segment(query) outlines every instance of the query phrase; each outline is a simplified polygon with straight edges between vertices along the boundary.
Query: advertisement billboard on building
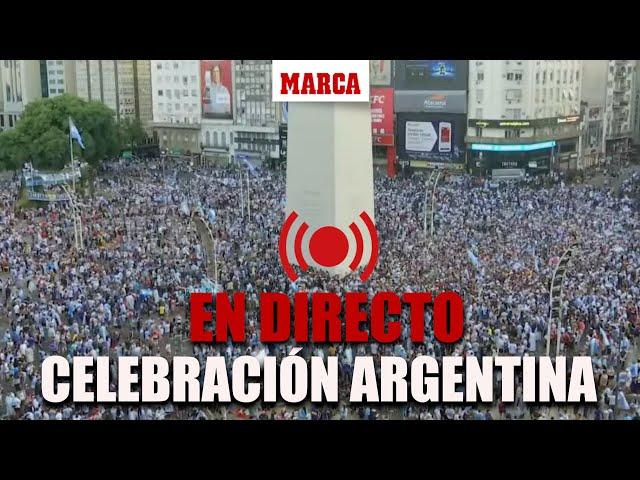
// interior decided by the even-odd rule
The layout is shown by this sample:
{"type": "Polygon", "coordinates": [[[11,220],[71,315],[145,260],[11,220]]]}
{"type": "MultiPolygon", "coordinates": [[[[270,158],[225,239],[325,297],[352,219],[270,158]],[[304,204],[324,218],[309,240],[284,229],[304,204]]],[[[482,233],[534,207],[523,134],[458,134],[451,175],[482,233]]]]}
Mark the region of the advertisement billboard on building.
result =
{"type": "Polygon", "coordinates": [[[203,118],[218,119],[232,119],[232,100],[233,96],[232,77],[232,60],[200,60],[200,67],[202,114],[203,118]]]}
{"type": "Polygon", "coordinates": [[[393,116],[394,114],[394,93],[392,88],[372,87],[370,92],[371,100],[372,136],[374,146],[393,146],[394,140],[393,132],[394,122],[393,116]]]}
{"type": "Polygon", "coordinates": [[[467,112],[467,96],[466,91],[449,91],[443,90],[439,91],[395,91],[395,112],[435,112],[458,113],[463,114],[467,112]]]}
{"type": "Polygon", "coordinates": [[[391,60],[369,60],[370,73],[369,80],[371,86],[391,86],[391,74],[392,76],[391,60]]]}
{"type": "Polygon", "coordinates": [[[468,90],[468,60],[396,60],[394,63],[394,85],[396,90],[468,90]]]}
{"type": "Polygon", "coordinates": [[[465,159],[464,153],[465,115],[457,114],[407,113],[397,113],[397,151],[400,159],[425,160],[435,162],[463,163],[465,159]]]}

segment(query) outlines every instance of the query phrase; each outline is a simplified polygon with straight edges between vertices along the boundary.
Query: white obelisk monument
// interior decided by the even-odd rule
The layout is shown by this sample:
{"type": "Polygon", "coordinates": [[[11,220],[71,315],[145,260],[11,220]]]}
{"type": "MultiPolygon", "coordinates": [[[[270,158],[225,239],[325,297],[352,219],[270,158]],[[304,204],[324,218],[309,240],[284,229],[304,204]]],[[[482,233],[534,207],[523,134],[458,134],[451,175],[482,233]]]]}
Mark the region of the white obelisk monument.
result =
{"type": "MultiPolygon", "coordinates": [[[[286,215],[294,211],[299,215],[287,243],[287,251],[292,251],[296,228],[303,221],[309,225],[302,248],[306,260],[310,266],[321,267],[310,254],[308,240],[320,227],[333,226],[342,231],[348,240],[349,248],[344,260],[328,270],[339,274],[350,271],[348,267],[355,256],[355,237],[349,227],[354,221],[362,234],[364,250],[359,266],[366,265],[371,255],[371,240],[360,214],[365,211],[374,222],[371,110],[369,102],[293,102],[288,104],[288,139],[286,193],[286,215]]],[[[338,258],[342,258],[341,252],[335,252],[338,258]]],[[[293,263],[297,264],[295,258],[291,257],[293,263]]]]}

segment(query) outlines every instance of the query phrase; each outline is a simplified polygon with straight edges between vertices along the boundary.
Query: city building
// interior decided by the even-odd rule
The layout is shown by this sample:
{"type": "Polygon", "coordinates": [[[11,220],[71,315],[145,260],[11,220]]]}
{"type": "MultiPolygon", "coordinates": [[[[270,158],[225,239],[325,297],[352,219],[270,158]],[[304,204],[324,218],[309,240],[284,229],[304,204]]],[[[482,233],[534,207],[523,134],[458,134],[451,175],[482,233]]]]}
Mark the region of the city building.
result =
{"type": "Polygon", "coordinates": [[[237,160],[245,160],[259,163],[279,159],[281,111],[282,104],[272,101],[272,81],[271,77],[272,67],[272,60],[234,60],[233,97],[234,125],[232,131],[233,154],[237,160]]]}
{"type": "MultiPolygon", "coordinates": [[[[582,85],[582,101],[586,108],[600,108],[602,120],[602,142],[595,148],[599,149],[598,162],[610,165],[622,161],[627,158],[630,153],[634,135],[634,116],[636,105],[636,60],[584,60],[584,77],[582,85]]],[[[596,155],[590,151],[591,156],[596,155]]]]}
{"type": "Polygon", "coordinates": [[[473,172],[498,176],[520,176],[526,174],[546,173],[553,169],[577,169],[580,145],[580,125],[582,61],[578,60],[470,60],[469,65],[468,126],[466,139],[467,165],[473,172]]]}
{"type": "Polygon", "coordinates": [[[637,146],[640,145],[640,62],[636,61],[635,64],[635,71],[634,75],[635,83],[635,87],[633,96],[634,100],[633,105],[633,144],[637,146]]]}
{"type": "Polygon", "coordinates": [[[389,175],[394,177],[396,168],[395,127],[393,78],[393,60],[369,60],[370,73],[369,77],[370,83],[371,111],[373,163],[376,166],[385,166],[389,175]]]}
{"type": "Polygon", "coordinates": [[[155,142],[171,155],[190,154],[200,152],[201,148],[201,102],[200,79],[200,60],[151,60],[151,74],[153,117],[152,131],[155,142]]]}
{"type": "Polygon", "coordinates": [[[2,83],[2,89],[1,93],[3,100],[0,110],[0,129],[6,129],[13,128],[18,121],[27,104],[42,97],[40,77],[40,62],[37,60],[0,60],[0,76],[2,83]]]}
{"type": "Polygon", "coordinates": [[[126,118],[137,118],[146,126],[152,121],[153,115],[151,88],[151,72],[149,60],[76,60],[76,87],[78,96],[87,100],[100,101],[115,111],[117,121],[126,118]]]}
{"type": "Polygon", "coordinates": [[[42,92],[42,98],[48,98],[55,97],[64,93],[68,93],[72,95],[76,95],[76,75],[75,70],[76,60],[40,60],[40,81],[42,92]]]}
{"type": "Polygon", "coordinates": [[[394,65],[393,82],[395,95],[394,99],[396,140],[395,145],[399,162],[403,167],[463,169],[465,162],[465,138],[467,115],[467,104],[469,65],[467,60],[395,60],[394,65]]]}

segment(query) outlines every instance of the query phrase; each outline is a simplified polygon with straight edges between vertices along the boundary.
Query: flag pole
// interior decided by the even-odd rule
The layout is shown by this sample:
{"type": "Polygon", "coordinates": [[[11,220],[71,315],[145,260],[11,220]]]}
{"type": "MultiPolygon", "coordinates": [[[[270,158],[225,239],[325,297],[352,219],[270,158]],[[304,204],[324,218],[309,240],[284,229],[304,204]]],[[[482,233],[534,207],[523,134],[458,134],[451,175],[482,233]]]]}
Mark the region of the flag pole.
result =
{"type": "Polygon", "coordinates": [[[74,193],[75,191],[75,173],[73,155],[73,143],[71,133],[71,118],[69,115],[69,134],[70,152],[71,162],[72,182],[72,186],[74,193]]]}

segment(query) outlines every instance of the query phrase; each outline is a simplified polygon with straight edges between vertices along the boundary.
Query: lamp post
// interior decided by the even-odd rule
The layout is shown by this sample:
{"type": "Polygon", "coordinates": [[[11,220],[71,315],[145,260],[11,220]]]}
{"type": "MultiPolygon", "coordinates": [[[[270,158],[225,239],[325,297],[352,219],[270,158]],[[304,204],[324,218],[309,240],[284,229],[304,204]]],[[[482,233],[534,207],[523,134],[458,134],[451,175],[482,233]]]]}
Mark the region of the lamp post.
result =
{"type": "Polygon", "coordinates": [[[72,209],[73,214],[74,228],[74,237],[77,251],[80,251],[83,247],[82,225],[82,221],[81,216],[78,215],[78,211],[76,203],[73,198],[69,190],[65,184],[61,182],[61,186],[67,195],[72,209]]]}
{"type": "Polygon", "coordinates": [[[428,220],[430,216],[430,235],[433,235],[434,231],[434,220],[435,198],[436,189],[437,183],[441,175],[441,170],[433,170],[430,175],[425,184],[425,206],[423,227],[424,235],[427,235],[428,220]]]}
{"type": "Polygon", "coordinates": [[[554,270],[551,281],[549,294],[550,302],[549,316],[547,330],[547,341],[546,354],[548,357],[550,353],[551,337],[551,324],[555,318],[557,322],[556,356],[559,352],[560,344],[560,329],[562,318],[562,308],[563,286],[569,261],[578,253],[578,247],[579,243],[575,241],[564,252],[554,270]]]}

